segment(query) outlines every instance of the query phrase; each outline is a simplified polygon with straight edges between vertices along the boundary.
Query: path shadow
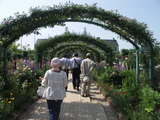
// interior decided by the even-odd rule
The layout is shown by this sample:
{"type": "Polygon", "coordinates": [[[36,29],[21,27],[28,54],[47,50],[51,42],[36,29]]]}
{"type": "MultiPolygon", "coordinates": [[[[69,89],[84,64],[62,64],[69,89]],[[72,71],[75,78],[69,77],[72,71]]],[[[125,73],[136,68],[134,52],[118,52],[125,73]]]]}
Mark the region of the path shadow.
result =
{"type": "Polygon", "coordinates": [[[76,91],[67,90],[67,92],[69,92],[73,94],[79,94],[80,96],[80,91],[74,90],[76,91]]]}
{"type": "Polygon", "coordinates": [[[60,120],[107,120],[107,118],[103,111],[99,111],[102,110],[103,110],[103,109],[100,104],[96,103],[89,103],[79,102],[65,103],[65,101],[62,105],[61,113],[60,116],[60,120]]]}
{"type": "MultiPolygon", "coordinates": [[[[71,102],[69,103],[63,102],[61,108],[61,110],[59,120],[108,120],[103,110],[103,109],[99,103],[81,102],[71,102]]],[[[48,110],[46,100],[39,100],[34,104],[29,107],[17,120],[48,120],[48,110]]]]}

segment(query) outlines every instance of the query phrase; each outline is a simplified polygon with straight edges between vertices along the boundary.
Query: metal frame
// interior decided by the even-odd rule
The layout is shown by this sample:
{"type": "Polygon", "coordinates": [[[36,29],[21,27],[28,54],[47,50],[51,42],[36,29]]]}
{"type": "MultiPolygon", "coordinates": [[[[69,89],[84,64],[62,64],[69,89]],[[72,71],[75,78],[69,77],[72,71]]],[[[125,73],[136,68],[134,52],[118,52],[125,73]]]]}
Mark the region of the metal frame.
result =
{"type": "Polygon", "coordinates": [[[0,46],[0,50],[3,50],[4,53],[2,54],[4,55],[3,60],[3,68],[4,68],[3,73],[4,77],[3,75],[4,78],[4,81],[7,81],[7,76],[6,78],[7,70],[7,49],[2,47],[3,46],[0,46]]]}
{"type": "Polygon", "coordinates": [[[153,68],[154,64],[153,66],[153,55],[151,49],[151,47],[149,46],[145,46],[147,47],[142,47],[136,50],[136,71],[137,83],[138,85],[139,79],[139,52],[143,51],[147,51],[149,54],[150,55],[149,60],[149,80],[152,80],[152,76],[154,68],[153,70],[153,68]]]}

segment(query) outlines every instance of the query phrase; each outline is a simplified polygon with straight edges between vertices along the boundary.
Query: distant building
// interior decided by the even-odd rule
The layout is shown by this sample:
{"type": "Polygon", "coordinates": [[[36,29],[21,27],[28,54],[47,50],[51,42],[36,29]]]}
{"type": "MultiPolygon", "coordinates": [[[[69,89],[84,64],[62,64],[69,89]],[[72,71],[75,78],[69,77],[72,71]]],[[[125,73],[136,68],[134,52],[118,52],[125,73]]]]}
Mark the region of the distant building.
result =
{"type": "Polygon", "coordinates": [[[111,45],[112,48],[115,53],[119,53],[119,46],[117,42],[117,40],[112,40],[100,39],[106,42],[111,45]]]}
{"type": "Polygon", "coordinates": [[[119,46],[117,40],[113,39],[100,39],[100,37],[97,37],[97,39],[99,39],[109,44],[112,48],[114,53],[119,53],[119,46]]]}
{"type": "Polygon", "coordinates": [[[48,39],[37,39],[36,43],[34,44],[37,44],[42,41],[46,40],[48,39]]]}

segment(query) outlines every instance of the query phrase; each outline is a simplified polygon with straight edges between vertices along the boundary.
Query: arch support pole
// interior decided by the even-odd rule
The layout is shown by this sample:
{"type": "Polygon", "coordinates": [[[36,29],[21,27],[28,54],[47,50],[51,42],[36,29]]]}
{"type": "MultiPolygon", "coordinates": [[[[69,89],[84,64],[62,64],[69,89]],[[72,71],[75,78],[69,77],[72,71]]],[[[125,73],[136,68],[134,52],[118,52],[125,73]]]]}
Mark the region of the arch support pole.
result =
{"type": "Polygon", "coordinates": [[[151,51],[151,48],[149,51],[149,79],[152,83],[153,85],[153,79],[152,78],[154,69],[153,65],[154,67],[153,63],[154,65],[153,61],[153,57],[154,57],[151,51]]]}
{"type": "Polygon", "coordinates": [[[138,84],[139,80],[139,51],[137,49],[136,54],[136,80],[137,78],[136,84],[138,84]]]}
{"type": "Polygon", "coordinates": [[[6,83],[7,77],[6,78],[7,71],[7,50],[5,48],[4,53],[4,79],[6,83]]]}
{"type": "Polygon", "coordinates": [[[152,61],[152,55],[150,55],[149,62],[149,80],[153,79],[152,78],[152,63],[153,59],[152,61]]]}
{"type": "Polygon", "coordinates": [[[3,47],[0,46],[0,50],[4,51],[3,52],[3,67],[1,67],[3,70],[3,77],[5,84],[5,88],[8,88],[6,87],[7,83],[7,49],[3,47]]]}

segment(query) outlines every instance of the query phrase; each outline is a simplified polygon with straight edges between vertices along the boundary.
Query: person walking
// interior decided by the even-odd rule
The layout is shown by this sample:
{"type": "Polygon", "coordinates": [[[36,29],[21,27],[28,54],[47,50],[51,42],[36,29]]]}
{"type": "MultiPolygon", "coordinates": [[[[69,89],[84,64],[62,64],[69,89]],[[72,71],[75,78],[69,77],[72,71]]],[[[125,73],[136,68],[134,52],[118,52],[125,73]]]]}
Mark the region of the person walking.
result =
{"type": "Polygon", "coordinates": [[[89,96],[90,91],[90,87],[92,78],[92,73],[94,66],[94,61],[91,60],[90,57],[91,59],[91,54],[89,53],[86,54],[86,59],[83,60],[81,64],[81,72],[82,76],[81,87],[81,96],[85,97],[84,96],[84,95],[89,96]],[[84,82],[83,79],[84,76],[88,76],[90,80],[89,82],[84,82]]]}
{"type": "Polygon", "coordinates": [[[25,57],[24,62],[23,60],[24,67],[28,66],[29,65],[29,61],[27,57],[25,57]]]}
{"type": "Polygon", "coordinates": [[[66,93],[65,88],[67,85],[68,84],[67,77],[66,73],[64,71],[60,70],[61,63],[59,58],[54,58],[51,60],[51,64],[52,68],[51,69],[46,71],[44,77],[42,81],[42,86],[46,86],[45,90],[42,97],[45,98],[46,98],[49,111],[49,120],[58,120],[59,115],[60,113],[61,105],[63,100],[66,96],[66,93]]]}
{"type": "Polygon", "coordinates": [[[70,65],[73,79],[72,81],[74,90],[75,89],[77,89],[77,91],[79,91],[80,77],[80,72],[81,74],[80,69],[80,67],[82,60],[79,56],[78,58],[78,53],[75,53],[71,59],[70,60],[70,65]]]}
{"type": "MultiPolygon", "coordinates": [[[[69,69],[70,61],[67,57],[67,55],[63,55],[61,59],[60,58],[61,64],[61,68],[65,73],[66,71],[67,79],[68,80],[69,69]]],[[[66,92],[68,87],[66,86],[65,90],[66,88],[66,92]]]]}
{"type": "Polygon", "coordinates": [[[12,60],[12,68],[14,72],[17,68],[17,62],[15,57],[13,57],[12,60]]]}
{"type": "Polygon", "coordinates": [[[31,68],[31,71],[32,69],[35,73],[36,65],[34,61],[34,59],[33,57],[29,64],[31,68]]]}

